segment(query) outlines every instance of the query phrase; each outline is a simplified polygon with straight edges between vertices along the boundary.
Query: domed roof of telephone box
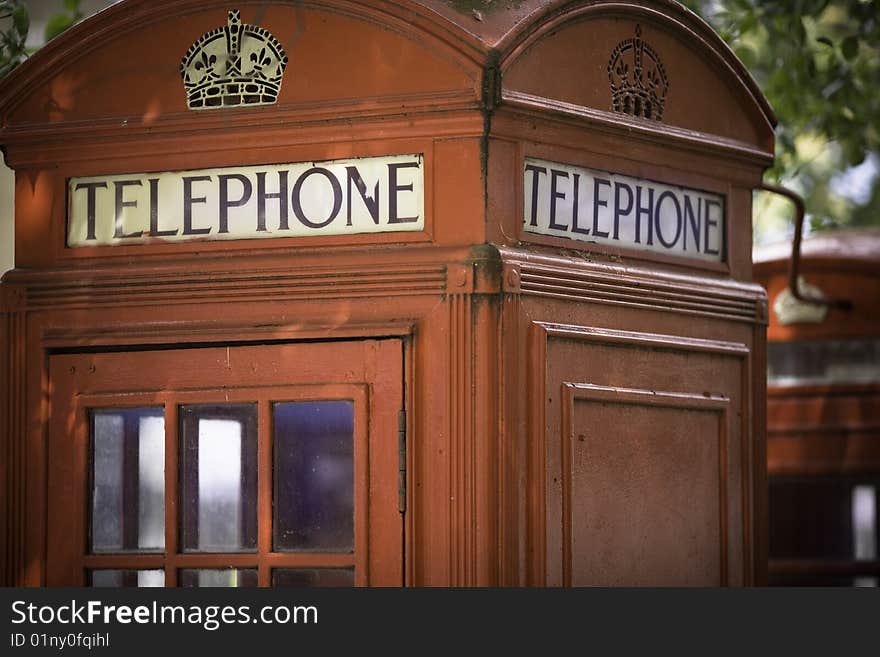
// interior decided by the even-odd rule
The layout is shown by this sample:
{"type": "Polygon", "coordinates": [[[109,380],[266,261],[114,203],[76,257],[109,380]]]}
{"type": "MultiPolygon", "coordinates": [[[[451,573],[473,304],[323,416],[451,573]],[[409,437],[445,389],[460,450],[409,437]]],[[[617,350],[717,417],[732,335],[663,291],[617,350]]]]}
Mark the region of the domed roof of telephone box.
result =
{"type": "Polygon", "coordinates": [[[559,107],[601,113],[625,113],[652,126],[713,135],[772,154],[773,113],[750,76],[730,50],[702,20],[675,1],[615,2],[604,0],[331,0],[258,2],[227,0],[123,0],[66,31],[18,68],[0,85],[0,141],[124,127],[131,133],[215,127],[224,122],[325,120],[432,112],[441,109],[486,109],[486,87],[493,71],[501,85],[494,92],[500,104],[520,98],[549,99],[559,107]],[[227,100],[201,98],[194,89],[207,74],[224,79],[218,67],[230,53],[241,56],[240,66],[268,81],[245,88],[216,85],[227,100]],[[229,29],[241,35],[241,42],[228,42],[229,29]],[[242,108],[233,119],[228,117],[230,107],[242,108]],[[211,101],[220,112],[192,112],[208,109],[211,101]]]}

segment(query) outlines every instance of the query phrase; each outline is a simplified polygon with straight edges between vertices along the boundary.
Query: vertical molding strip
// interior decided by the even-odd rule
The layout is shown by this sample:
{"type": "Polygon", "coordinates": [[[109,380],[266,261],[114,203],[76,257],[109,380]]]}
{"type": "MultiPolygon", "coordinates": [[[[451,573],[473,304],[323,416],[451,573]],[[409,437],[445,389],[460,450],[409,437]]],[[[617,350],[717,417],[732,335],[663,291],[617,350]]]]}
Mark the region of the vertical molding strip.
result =
{"type": "Polygon", "coordinates": [[[3,483],[5,519],[2,538],[3,544],[2,585],[7,586],[23,586],[25,551],[25,503],[26,405],[26,315],[23,311],[18,290],[5,285],[0,305],[2,331],[0,346],[2,354],[0,378],[0,409],[4,418],[1,426],[4,462],[3,483]]]}
{"type": "Polygon", "coordinates": [[[3,514],[3,520],[0,524],[0,586],[8,586],[12,585],[11,572],[11,556],[12,550],[10,524],[12,513],[12,504],[10,484],[12,479],[11,428],[11,334],[11,316],[5,309],[0,295],[0,459],[0,492],[3,498],[0,504],[3,514]]]}
{"type": "Polygon", "coordinates": [[[453,294],[449,297],[450,319],[450,388],[449,393],[451,494],[450,499],[450,586],[468,586],[476,583],[475,570],[477,557],[476,532],[476,501],[475,491],[477,468],[474,440],[473,383],[473,328],[471,319],[472,299],[471,294],[453,294]]]}

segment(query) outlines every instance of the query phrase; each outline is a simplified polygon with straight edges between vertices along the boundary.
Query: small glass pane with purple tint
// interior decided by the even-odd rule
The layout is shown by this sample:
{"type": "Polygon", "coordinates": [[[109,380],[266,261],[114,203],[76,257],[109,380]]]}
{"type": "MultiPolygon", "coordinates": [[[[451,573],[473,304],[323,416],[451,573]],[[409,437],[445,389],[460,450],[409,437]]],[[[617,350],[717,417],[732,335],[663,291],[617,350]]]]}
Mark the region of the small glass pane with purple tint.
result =
{"type": "Polygon", "coordinates": [[[315,569],[275,569],[272,573],[272,587],[354,587],[354,571],[350,568],[317,568],[315,569]]]}
{"type": "Polygon", "coordinates": [[[275,551],[324,551],[345,552],[352,551],[354,546],[354,403],[348,399],[327,401],[289,402],[273,404],[274,436],[274,475],[273,546],[275,551]]]}

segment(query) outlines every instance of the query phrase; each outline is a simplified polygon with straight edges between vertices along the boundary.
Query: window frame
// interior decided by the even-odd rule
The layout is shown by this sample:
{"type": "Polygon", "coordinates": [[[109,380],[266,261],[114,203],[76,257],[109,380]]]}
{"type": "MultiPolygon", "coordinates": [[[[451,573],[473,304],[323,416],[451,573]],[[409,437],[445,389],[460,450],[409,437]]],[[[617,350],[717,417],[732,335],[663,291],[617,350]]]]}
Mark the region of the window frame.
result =
{"type": "Polygon", "coordinates": [[[85,514],[70,514],[71,539],[62,559],[69,571],[81,574],[79,585],[89,585],[90,571],[101,569],[143,570],[165,569],[165,587],[178,586],[179,571],[186,569],[254,568],[258,570],[258,584],[262,587],[271,586],[273,569],[354,568],[356,587],[368,584],[368,534],[369,482],[368,393],[366,384],[318,384],[314,385],[253,386],[230,389],[222,388],[137,393],[78,394],[73,402],[74,424],[67,456],[72,466],[64,470],[68,476],[85,483],[76,499],[71,499],[69,504],[84,510],[85,514]],[[354,418],[354,549],[349,552],[290,551],[274,552],[272,544],[272,510],[275,472],[273,466],[274,440],[273,403],[337,401],[352,401],[354,418]],[[179,468],[182,443],[181,407],[195,405],[227,405],[257,403],[257,548],[255,552],[183,552],[182,547],[182,473],[179,468]],[[165,409],[165,552],[90,552],[91,495],[91,419],[93,410],[129,409],[161,406],[165,409]]]}

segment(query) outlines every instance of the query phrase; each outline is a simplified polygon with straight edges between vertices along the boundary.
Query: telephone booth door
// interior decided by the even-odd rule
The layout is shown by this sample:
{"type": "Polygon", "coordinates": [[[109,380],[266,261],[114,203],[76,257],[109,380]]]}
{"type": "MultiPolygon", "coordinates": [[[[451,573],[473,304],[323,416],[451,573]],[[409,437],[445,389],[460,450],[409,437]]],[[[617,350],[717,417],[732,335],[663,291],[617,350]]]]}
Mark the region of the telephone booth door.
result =
{"type": "Polygon", "coordinates": [[[398,505],[398,414],[402,408],[402,343],[398,340],[356,341],[64,354],[50,355],[50,398],[47,584],[52,585],[132,586],[397,586],[403,583],[402,523],[398,505]]]}

